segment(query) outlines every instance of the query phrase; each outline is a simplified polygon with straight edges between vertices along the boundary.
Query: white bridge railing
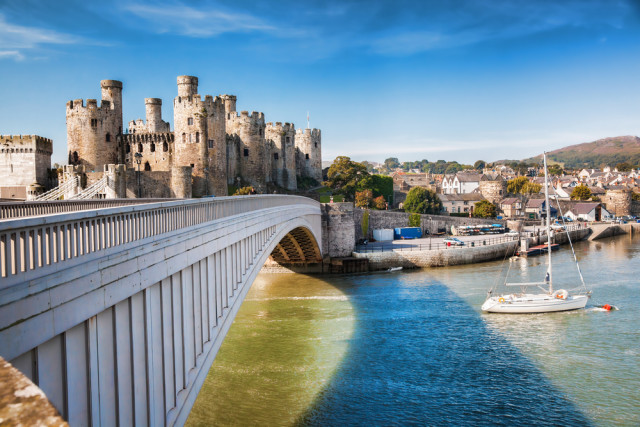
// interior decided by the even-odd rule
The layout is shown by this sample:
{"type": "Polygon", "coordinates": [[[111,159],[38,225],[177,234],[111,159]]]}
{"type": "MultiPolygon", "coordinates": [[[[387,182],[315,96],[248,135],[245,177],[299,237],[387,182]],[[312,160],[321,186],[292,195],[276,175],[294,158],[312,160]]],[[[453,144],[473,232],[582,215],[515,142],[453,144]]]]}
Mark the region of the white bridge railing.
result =
{"type": "Polygon", "coordinates": [[[78,177],[73,177],[60,185],[36,197],[35,200],[37,201],[56,200],[63,196],[64,194],[74,188],[78,185],[78,177]]]}
{"type": "Polygon", "coordinates": [[[64,263],[74,264],[76,258],[80,263],[83,256],[154,236],[233,215],[269,208],[305,204],[319,207],[319,203],[306,197],[279,195],[239,196],[210,199],[182,200],[111,208],[7,220],[0,220],[0,289],[37,277],[45,273],[37,270],[52,268],[62,268],[64,263]]]}

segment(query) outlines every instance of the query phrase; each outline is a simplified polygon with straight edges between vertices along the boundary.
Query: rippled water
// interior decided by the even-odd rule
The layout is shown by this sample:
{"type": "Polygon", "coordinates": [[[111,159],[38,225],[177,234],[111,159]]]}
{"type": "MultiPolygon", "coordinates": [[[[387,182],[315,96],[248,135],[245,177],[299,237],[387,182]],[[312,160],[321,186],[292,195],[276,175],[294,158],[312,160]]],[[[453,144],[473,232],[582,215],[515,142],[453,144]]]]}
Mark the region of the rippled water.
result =
{"type": "MultiPolygon", "coordinates": [[[[563,313],[532,315],[481,314],[480,307],[491,284],[510,268],[510,280],[540,280],[546,268],[542,257],[511,263],[496,262],[450,268],[350,276],[261,276],[255,283],[223,345],[188,421],[194,425],[405,425],[640,425],[640,276],[640,239],[625,237],[594,242],[581,242],[575,247],[586,279],[595,294],[585,310],[563,313]],[[595,307],[609,302],[620,310],[606,313],[595,307]]],[[[577,277],[566,247],[554,256],[554,281],[570,285],[577,277]]]]}

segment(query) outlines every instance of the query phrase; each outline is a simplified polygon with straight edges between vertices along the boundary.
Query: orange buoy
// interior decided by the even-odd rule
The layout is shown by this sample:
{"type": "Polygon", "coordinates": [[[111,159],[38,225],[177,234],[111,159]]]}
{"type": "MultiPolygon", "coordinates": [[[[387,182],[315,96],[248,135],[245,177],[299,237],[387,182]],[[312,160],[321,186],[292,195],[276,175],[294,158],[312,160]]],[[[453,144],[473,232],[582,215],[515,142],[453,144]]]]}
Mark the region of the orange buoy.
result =
{"type": "Polygon", "coordinates": [[[612,306],[608,304],[606,304],[602,306],[602,308],[608,311],[610,311],[612,308],[612,306]]]}

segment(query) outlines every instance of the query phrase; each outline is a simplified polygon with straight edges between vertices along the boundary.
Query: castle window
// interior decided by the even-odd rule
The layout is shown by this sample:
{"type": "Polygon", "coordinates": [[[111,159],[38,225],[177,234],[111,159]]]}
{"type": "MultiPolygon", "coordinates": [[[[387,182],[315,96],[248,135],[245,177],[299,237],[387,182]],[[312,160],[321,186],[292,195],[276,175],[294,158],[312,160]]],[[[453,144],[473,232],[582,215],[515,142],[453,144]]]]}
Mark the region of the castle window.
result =
{"type": "Polygon", "coordinates": [[[127,144],[125,148],[126,153],[130,153],[131,149],[131,145],[129,144],[127,144]]]}
{"type": "Polygon", "coordinates": [[[213,149],[214,147],[214,140],[210,139],[209,141],[208,139],[208,147],[209,149],[213,149]]]}
{"type": "Polygon", "coordinates": [[[74,164],[77,164],[79,159],[78,156],[78,155],[77,151],[74,151],[72,155],[72,159],[74,164]]]}
{"type": "Polygon", "coordinates": [[[90,121],[91,127],[97,127],[97,119],[91,119],[90,121]]]}
{"type": "Polygon", "coordinates": [[[290,142],[290,138],[288,135],[286,138],[286,143],[289,143],[290,142]]]}
{"type": "Polygon", "coordinates": [[[190,117],[188,119],[188,125],[193,125],[194,121],[193,123],[193,119],[194,118],[190,117]]]}
{"type": "Polygon", "coordinates": [[[195,137],[195,142],[198,143],[200,142],[200,136],[199,132],[196,132],[195,137]]]}
{"type": "Polygon", "coordinates": [[[183,133],[182,136],[182,142],[185,143],[186,143],[186,133],[183,133]]]}
{"type": "Polygon", "coordinates": [[[259,135],[262,136],[262,128],[259,128],[259,135]]]}
{"type": "Polygon", "coordinates": [[[278,153],[274,153],[274,160],[278,160],[279,156],[278,153]]]}
{"type": "Polygon", "coordinates": [[[151,167],[148,161],[146,163],[145,161],[144,170],[147,171],[151,171],[151,167]]]}
{"type": "Polygon", "coordinates": [[[244,150],[244,157],[248,157],[249,155],[249,150],[250,149],[246,148],[244,150]]]}
{"type": "Polygon", "coordinates": [[[309,154],[305,154],[305,159],[308,160],[309,158],[309,154]]]}
{"type": "Polygon", "coordinates": [[[151,143],[150,147],[150,151],[153,152],[155,152],[155,143],[151,143]]]}
{"type": "Polygon", "coordinates": [[[138,152],[141,152],[139,153],[143,152],[143,147],[142,143],[139,143],[138,146],[138,152]]]}
{"type": "Polygon", "coordinates": [[[317,142],[315,142],[314,145],[315,148],[317,148],[317,142]]]}
{"type": "Polygon", "coordinates": [[[111,138],[110,133],[107,133],[105,137],[106,141],[106,142],[110,142],[111,140],[111,138]]]}
{"type": "Polygon", "coordinates": [[[165,142],[163,144],[163,151],[166,152],[168,151],[168,144],[169,143],[165,142]]]}

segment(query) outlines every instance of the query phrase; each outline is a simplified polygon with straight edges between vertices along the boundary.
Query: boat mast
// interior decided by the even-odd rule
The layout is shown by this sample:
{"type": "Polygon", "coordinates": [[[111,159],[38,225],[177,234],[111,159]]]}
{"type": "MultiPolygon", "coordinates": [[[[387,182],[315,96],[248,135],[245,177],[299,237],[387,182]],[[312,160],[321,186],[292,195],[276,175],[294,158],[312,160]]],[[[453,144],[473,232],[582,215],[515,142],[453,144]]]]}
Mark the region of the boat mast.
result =
{"type": "Polygon", "coordinates": [[[546,156],[546,152],[543,152],[543,156],[545,184],[545,196],[546,218],[547,249],[548,253],[548,264],[549,286],[549,294],[553,293],[552,280],[552,274],[551,245],[550,222],[550,211],[549,192],[548,187],[549,183],[548,176],[548,172],[546,156]]]}

